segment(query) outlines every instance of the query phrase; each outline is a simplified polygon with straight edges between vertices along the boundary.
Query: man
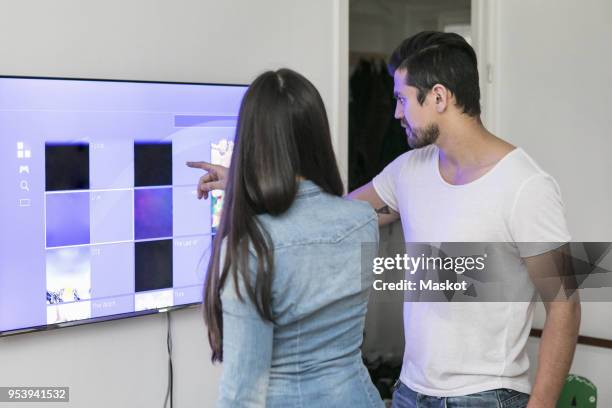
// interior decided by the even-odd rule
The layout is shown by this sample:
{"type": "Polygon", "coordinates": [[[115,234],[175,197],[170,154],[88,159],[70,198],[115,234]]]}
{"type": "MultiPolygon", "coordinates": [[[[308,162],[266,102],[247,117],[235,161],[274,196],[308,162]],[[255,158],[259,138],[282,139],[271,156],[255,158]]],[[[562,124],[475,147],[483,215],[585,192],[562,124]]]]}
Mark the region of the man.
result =
{"type": "MultiPolygon", "coordinates": [[[[540,291],[539,278],[557,246],[570,240],[564,218],[562,201],[556,182],[539,168],[525,152],[490,133],[480,121],[479,89],[476,56],[473,50],[461,36],[449,33],[422,32],[404,41],[391,56],[389,67],[394,76],[394,91],[397,101],[395,117],[401,121],[413,150],[399,157],[370,183],[351,193],[350,197],[369,201],[379,213],[383,224],[401,217],[405,238],[408,242],[517,242],[515,262],[526,266],[526,270],[540,291]],[[549,247],[520,244],[527,242],[551,243],[549,247]]],[[[538,369],[533,390],[528,382],[528,363],[525,348],[533,314],[533,304],[526,302],[506,303],[502,302],[450,304],[408,303],[404,305],[405,352],[400,384],[394,394],[394,407],[413,407],[416,401],[441,404],[435,399],[446,398],[448,406],[495,407],[507,401],[527,400],[526,394],[531,393],[527,407],[554,407],[572,361],[580,318],[579,304],[573,297],[571,301],[545,301],[547,315],[540,348],[538,369]]]]}
{"type": "MultiPolygon", "coordinates": [[[[565,222],[559,189],[552,177],[542,171],[524,151],[495,136],[484,127],[480,119],[480,95],[475,51],[463,38],[453,33],[422,32],[404,41],[394,52],[388,67],[394,78],[394,93],[397,100],[395,115],[405,129],[409,144],[414,149],[397,158],[368,184],[349,194],[350,198],[368,201],[377,211],[381,225],[401,219],[406,242],[515,242],[514,265],[532,279],[537,290],[541,290],[539,277],[547,265],[555,263],[555,249],[570,240],[565,222]],[[521,244],[525,242],[551,243],[537,247],[521,244]]],[[[554,407],[571,364],[579,326],[580,310],[578,301],[573,297],[568,301],[551,301],[547,296],[545,304],[547,314],[540,347],[538,368],[533,389],[528,380],[528,361],[525,349],[533,315],[533,302],[450,303],[404,302],[404,327],[406,344],[401,375],[393,396],[393,407],[554,407]]],[[[206,196],[210,190],[223,187],[223,169],[204,163],[191,164],[210,172],[199,180],[198,197],[206,196]]]]}

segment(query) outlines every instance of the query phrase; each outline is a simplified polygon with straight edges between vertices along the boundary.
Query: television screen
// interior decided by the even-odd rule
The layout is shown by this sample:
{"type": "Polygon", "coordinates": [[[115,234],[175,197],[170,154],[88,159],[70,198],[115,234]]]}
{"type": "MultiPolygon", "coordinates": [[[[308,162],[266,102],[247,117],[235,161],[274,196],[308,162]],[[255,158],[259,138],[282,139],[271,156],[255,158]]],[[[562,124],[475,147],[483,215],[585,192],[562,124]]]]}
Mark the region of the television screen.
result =
{"type": "Polygon", "coordinates": [[[229,165],[238,111],[246,86],[180,83],[12,77],[0,77],[0,191],[0,335],[138,315],[201,302],[203,281],[213,235],[218,224],[223,195],[215,191],[208,200],[196,200],[196,186],[202,171],[186,167],[186,161],[202,160],[229,165]]]}

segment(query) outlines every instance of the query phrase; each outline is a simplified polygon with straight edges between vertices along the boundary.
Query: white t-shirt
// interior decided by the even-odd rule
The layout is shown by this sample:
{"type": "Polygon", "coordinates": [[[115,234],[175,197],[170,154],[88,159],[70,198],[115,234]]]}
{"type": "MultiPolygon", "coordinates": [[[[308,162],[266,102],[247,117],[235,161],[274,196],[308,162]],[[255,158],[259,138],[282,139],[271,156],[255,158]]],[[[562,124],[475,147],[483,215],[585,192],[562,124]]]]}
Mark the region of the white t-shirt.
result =
{"type": "MultiPolygon", "coordinates": [[[[522,149],[518,148],[509,153],[481,178],[464,185],[451,185],[442,178],[439,171],[439,150],[434,144],[426,147],[405,153],[388,165],[373,181],[373,186],[382,200],[400,214],[406,242],[541,242],[552,243],[569,242],[570,236],[567,229],[559,187],[552,177],[545,173],[522,149]]],[[[534,304],[526,302],[447,303],[405,302],[404,308],[405,352],[400,380],[416,392],[439,397],[464,395],[499,388],[507,388],[527,393],[531,391],[528,375],[529,363],[525,348],[531,327],[534,304]]],[[[515,257],[519,273],[528,273],[521,258],[537,255],[559,246],[536,248],[517,244],[515,257]]],[[[529,280],[527,290],[536,291],[529,280]]]]}

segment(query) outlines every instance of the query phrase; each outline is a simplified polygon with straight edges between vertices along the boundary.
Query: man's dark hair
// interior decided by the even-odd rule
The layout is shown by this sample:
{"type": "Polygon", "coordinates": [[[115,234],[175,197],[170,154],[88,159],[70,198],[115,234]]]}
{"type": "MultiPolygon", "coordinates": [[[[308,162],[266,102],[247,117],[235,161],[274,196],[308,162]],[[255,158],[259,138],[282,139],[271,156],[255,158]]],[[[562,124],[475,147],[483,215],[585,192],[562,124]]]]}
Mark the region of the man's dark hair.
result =
{"type": "Polygon", "coordinates": [[[437,84],[445,86],[455,97],[457,106],[462,109],[464,113],[470,116],[477,116],[481,114],[480,103],[480,92],[476,53],[463,37],[455,33],[448,33],[433,31],[423,31],[405,40],[395,49],[388,62],[388,69],[391,76],[398,69],[407,71],[406,84],[418,88],[417,99],[421,105],[424,101],[427,93],[437,84]]]}

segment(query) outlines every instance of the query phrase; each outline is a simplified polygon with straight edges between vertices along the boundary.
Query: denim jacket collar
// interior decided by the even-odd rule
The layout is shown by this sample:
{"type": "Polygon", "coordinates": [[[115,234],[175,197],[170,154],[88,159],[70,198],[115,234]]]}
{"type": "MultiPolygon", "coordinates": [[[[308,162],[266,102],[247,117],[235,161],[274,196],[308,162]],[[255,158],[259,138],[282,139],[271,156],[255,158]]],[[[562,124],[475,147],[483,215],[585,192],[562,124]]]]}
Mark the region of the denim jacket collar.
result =
{"type": "Polygon", "coordinates": [[[298,190],[295,198],[301,198],[310,197],[321,193],[321,188],[316,184],[310,180],[301,180],[298,186],[298,190]]]}

